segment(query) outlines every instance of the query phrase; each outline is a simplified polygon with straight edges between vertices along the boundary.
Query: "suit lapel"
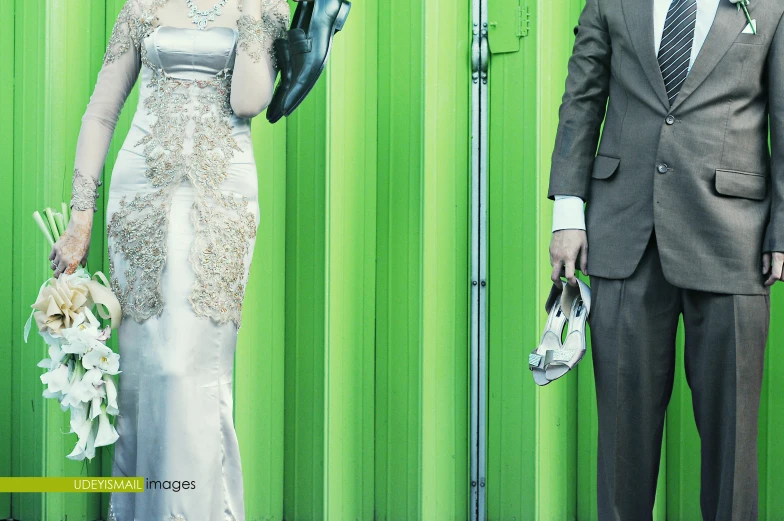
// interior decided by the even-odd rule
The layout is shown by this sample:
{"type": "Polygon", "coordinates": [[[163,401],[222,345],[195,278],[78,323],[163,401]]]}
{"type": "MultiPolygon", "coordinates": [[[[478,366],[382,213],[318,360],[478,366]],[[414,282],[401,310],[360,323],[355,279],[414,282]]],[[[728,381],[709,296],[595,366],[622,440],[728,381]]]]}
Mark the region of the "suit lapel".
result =
{"type": "MultiPolygon", "coordinates": [[[[655,51],[653,21],[653,0],[623,0],[621,3],[628,30],[634,47],[643,69],[656,94],[665,107],[669,107],[669,102],[655,51]]],[[[721,1],[729,4],[729,0],[721,1]]]]}
{"type": "MultiPolygon", "coordinates": [[[[670,111],[675,110],[706,78],[728,51],[738,36],[744,29],[748,22],[742,10],[738,11],[737,7],[728,0],[720,0],[714,21],[709,31],[706,39],[670,111]]],[[[751,0],[748,8],[751,15],[754,8],[761,0],[751,0]]]]}

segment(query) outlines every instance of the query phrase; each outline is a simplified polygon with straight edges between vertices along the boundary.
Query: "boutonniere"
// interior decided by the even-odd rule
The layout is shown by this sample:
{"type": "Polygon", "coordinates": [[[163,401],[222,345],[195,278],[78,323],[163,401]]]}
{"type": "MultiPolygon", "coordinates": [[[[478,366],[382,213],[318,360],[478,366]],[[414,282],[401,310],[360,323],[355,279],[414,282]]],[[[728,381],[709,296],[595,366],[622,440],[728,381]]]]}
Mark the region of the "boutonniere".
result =
{"type": "Polygon", "coordinates": [[[730,2],[737,5],[738,11],[743,10],[751,28],[753,34],[757,34],[755,25],[752,20],[749,13],[748,9],[749,3],[750,5],[750,0],[730,0],[730,2]]]}

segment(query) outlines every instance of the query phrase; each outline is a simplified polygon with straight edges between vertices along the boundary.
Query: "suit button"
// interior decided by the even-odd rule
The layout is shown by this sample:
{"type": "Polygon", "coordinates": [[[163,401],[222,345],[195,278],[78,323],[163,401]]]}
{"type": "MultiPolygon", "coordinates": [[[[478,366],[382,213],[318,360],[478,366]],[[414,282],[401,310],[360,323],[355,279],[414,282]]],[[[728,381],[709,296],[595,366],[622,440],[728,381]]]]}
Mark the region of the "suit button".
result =
{"type": "Polygon", "coordinates": [[[665,120],[665,122],[669,125],[670,125],[674,124],[675,120],[674,116],[670,115],[668,115],[665,120]]]}
{"type": "Polygon", "coordinates": [[[668,167],[667,164],[663,163],[662,163],[657,166],[657,170],[658,172],[663,174],[667,172],[668,171],[668,167]]]}

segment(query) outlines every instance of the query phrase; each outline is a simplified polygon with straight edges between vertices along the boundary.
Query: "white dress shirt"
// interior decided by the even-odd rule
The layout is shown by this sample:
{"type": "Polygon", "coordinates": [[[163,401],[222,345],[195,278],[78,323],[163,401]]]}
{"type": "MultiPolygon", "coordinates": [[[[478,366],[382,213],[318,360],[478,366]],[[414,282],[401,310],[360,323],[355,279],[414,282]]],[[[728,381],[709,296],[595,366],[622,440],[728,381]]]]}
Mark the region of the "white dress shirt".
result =
{"type": "MultiPolygon", "coordinates": [[[[564,229],[585,229],[584,207],[582,199],[576,196],[555,195],[555,199],[553,215],[553,231],[564,229]]],[[[690,71],[713,23],[717,9],[721,0],[696,0],[697,8],[695,31],[689,66],[690,71]]],[[[656,54],[658,54],[667,13],[672,0],[653,0],[654,45],[656,54]]]]}

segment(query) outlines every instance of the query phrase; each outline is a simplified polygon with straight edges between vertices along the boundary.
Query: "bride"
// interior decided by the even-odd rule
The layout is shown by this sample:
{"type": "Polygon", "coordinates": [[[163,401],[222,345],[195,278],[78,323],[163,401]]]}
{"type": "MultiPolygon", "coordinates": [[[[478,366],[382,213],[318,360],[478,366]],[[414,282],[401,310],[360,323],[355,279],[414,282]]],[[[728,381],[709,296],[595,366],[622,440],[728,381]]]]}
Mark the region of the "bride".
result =
{"type": "Polygon", "coordinates": [[[112,493],[109,508],[109,521],[244,521],[242,473],[232,410],[233,363],[243,299],[259,221],[257,174],[251,139],[251,119],[270,103],[277,71],[271,43],[284,35],[290,18],[286,0],[219,0],[212,6],[201,0],[127,0],[115,23],[93,93],[85,113],[77,143],[69,227],[50,253],[55,277],[73,271],[86,260],[101,173],[119,113],[140,74],[140,95],[132,123],[112,171],[106,210],[111,285],[122,306],[125,319],[117,331],[123,370],[119,378],[119,409],[116,428],[120,436],[114,447],[113,476],[144,476],[144,493],[112,493]]]}

